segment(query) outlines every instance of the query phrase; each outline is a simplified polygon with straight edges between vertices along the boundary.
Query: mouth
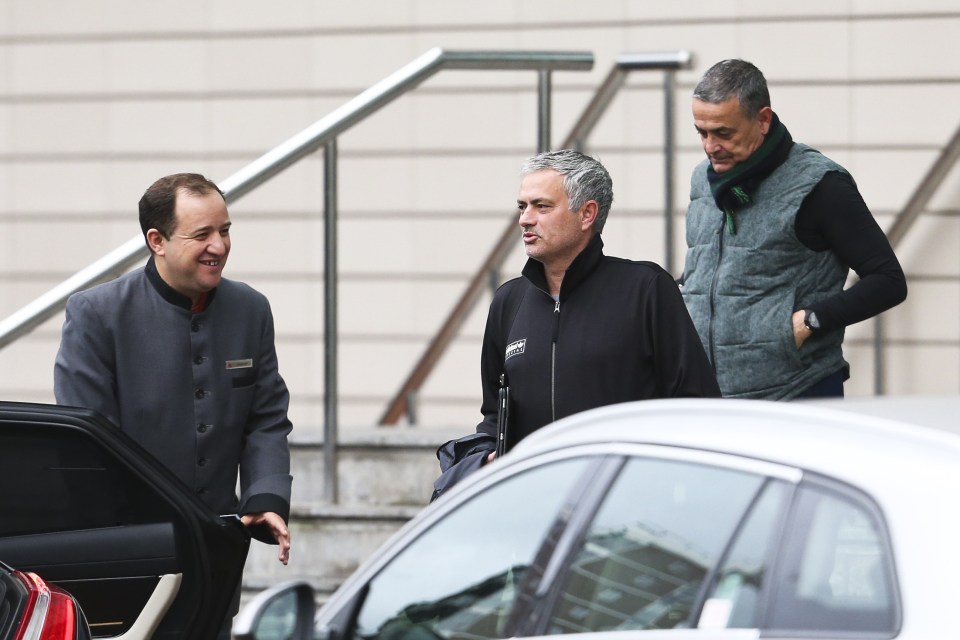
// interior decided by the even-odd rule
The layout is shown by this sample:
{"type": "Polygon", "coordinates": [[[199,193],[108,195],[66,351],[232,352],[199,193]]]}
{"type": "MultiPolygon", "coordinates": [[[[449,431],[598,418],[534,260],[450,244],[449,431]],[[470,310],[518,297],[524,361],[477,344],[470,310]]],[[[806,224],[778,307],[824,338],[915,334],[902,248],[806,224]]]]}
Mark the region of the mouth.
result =
{"type": "Polygon", "coordinates": [[[536,240],[539,236],[532,232],[523,232],[522,237],[523,241],[528,244],[536,240]]]}
{"type": "Polygon", "coordinates": [[[221,261],[217,260],[206,260],[204,261],[200,261],[200,263],[208,267],[215,268],[219,266],[221,261]]]}

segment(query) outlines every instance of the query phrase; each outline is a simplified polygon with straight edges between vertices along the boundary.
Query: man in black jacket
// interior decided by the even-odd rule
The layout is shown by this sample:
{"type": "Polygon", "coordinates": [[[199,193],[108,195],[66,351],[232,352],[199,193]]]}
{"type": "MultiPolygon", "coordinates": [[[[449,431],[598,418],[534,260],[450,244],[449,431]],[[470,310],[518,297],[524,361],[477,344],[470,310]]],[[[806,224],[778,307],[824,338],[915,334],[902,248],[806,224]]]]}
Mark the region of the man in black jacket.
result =
{"type": "MultiPolygon", "coordinates": [[[[636,400],[678,397],[718,397],[720,393],[714,374],[673,278],[657,264],[604,256],[601,233],[613,200],[612,180],[604,166],[594,159],[576,151],[562,150],[538,154],[525,163],[517,202],[522,238],[529,259],[520,276],[501,285],[492,300],[486,325],[481,358],[483,420],[477,427],[477,434],[497,434],[497,401],[502,373],[510,391],[510,428],[516,441],[553,421],[598,406],[636,400]]],[[[450,464],[460,464],[458,477],[496,457],[482,448],[462,457],[440,455],[450,464]]]]}

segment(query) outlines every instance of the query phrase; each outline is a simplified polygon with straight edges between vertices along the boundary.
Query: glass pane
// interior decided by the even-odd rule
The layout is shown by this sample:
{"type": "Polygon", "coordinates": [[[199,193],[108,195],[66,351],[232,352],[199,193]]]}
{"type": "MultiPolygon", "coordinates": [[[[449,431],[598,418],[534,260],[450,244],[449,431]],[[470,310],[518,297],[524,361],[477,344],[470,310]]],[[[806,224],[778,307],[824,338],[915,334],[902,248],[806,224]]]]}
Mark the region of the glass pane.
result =
{"type": "Polygon", "coordinates": [[[29,423],[4,425],[0,447],[0,477],[4,489],[0,493],[0,536],[88,529],[171,520],[172,516],[166,501],[158,500],[153,489],[127,469],[100,445],[85,433],[71,428],[29,423]]]}
{"type": "Polygon", "coordinates": [[[254,631],[254,639],[259,640],[288,640],[294,637],[296,627],[298,607],[298,593],[293,590],[289,590],[276,597],[266,605],[260,618],[257,622],[254,631]]]}
{"type": "Polygon", "coordinates": [[[665,629],[690,626],[691,607],[702,582],[728,543],[735,527],[763,482],[762,477],[739,472],[680,462],[633,459],[621,473],[586,536],[586,542],[573,561],[549,629],[552,634],[620,630],[665,629]]]}
{"type": "Polygon", "coordinates": [[[859,504],[850,497],[819,488],[805,486],[799,497],[796,525],[789,534],[786,544],[785,581],[779,587],[772,613],[772,627],[786,629],[834,631],[893,631],[896,623],[896,608],[891,567],[881,523],[867,504],[859,504]]]}
{"type": "Polygon", "coordinates": [[[786,485],[781,482],[770,482],[753,508],[718,574],[717,582],[704,606],[698,625],[702,628],[755,628],[759,625],[758,616],[758,605],[759,595],[767,575],[766,561],[769,557],[775,526],[786,499],[786,485]]]}
{"type": "Polygon", "coordinates": [[[512,477],[475,496],[422,535],[399,554],[370,582],[368,595],[359,613],[355,635],[359,639],[488,638],[503,637],[504,627],[519,586],[575,483],[589,464],[590,459],[582,458],[547,465],[512,477]]]}

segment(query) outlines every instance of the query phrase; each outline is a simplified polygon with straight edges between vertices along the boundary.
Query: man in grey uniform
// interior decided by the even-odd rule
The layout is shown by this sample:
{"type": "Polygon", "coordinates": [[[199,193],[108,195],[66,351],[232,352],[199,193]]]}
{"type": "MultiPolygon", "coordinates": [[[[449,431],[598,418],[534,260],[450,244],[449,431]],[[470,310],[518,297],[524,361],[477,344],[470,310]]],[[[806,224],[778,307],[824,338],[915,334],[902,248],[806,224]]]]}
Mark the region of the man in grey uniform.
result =
{"type": "Polygon", "coordinates": [[[54,373],[54,389],[57,403],[97,410],[159,459],[218,514],[237,513],[258,539],[279,544],[279,561],[287,564],[291,539],[286,524],[290,508],[291,474],[287,437],[292,427],[287,416],[289,393],[278,371],[272,312],[267,298],[247,285],[220,277],[230,251],[230,221],[224,197],[216,185],[200,175],[185,173],[163,177],[147,189],[139,203],[140,226],[152,255],[145,266],[117,279],[69,297],[54,373]],[[236,495],[238,472],[241,496],[236,495]]]}

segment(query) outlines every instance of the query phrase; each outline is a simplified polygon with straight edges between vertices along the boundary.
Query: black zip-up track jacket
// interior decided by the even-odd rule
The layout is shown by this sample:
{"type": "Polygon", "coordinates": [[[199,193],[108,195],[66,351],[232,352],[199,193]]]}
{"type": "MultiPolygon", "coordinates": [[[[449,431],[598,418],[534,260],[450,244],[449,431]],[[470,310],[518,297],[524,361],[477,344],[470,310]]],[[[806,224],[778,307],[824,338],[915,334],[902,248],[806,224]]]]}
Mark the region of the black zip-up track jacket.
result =
{"type": "Polygon", "coordinates": [[[505,372],[511,395],[510,424],[519,439],[550,422],[592,408],[626,401],[678,397],[719,397],[721,391],[674,279],[657,264],[604,256],[602,240],[597,233],[564,275],[558,302],[549,293],[542,264],[530,258],[519,277],[504,283],[497,291],[490,306],[481,356],[484,418],[476,431],[496,435],[497,403],[500,374],[505,372]],[[506,303],[511,296],[520,296],[519,305],[506,303]],[[514,319],[508,318],[510,306],[517,311],[514,319]]]}

